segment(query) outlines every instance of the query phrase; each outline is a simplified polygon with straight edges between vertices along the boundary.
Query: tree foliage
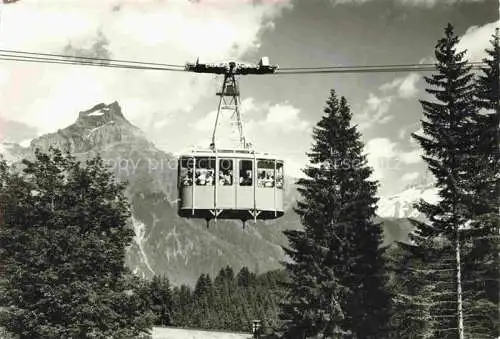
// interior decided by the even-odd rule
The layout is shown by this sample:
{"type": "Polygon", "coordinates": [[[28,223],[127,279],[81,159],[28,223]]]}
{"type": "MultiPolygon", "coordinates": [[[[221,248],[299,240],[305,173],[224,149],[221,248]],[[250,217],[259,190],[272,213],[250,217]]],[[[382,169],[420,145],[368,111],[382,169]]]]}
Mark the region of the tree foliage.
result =
{"type": "Polygon", "coordinates": [[[133,237],[133,232],[127,225],[129,211],[126,199],[122,193],[125,185],[116,183],[99,157],[89,160],[83,165],[70,155],[51,148],[49,155],[36,150],[35,161],[24,160],[23,173],[13,173],[3,161],[0,166],[0,206],[2,214],[0,229],[0,265],[2,272],[0,304],[6,307],[1,323],[7,330],[24,338],[99,338],[134,335],[148,329],[148,303],[136,294],[136,281],[125,267],[125,252],[133,237]]]}
{"type": "MultiPolygon", "coordinates": [[[[430,87],[425,90],[436,100],[420,100],[425,114],[422,121],[423,135],[412,134],[424,151],[423,158],[435,177],[440,199],[437,203],[430,203],[422,200],[416,207],[427,217],[428,222],[411,220],[416,227],[412,246],[403,246],[402,257],[411,259],[407,268],[401,262],[397,270],[406,276],[411,277],[411,286],[398,290],[398,300],[406,298],[409,307],[419,310],[420,317],[416,318],[410,314],[400,313],[392,320],[397,323],[395,335],[404,336],[408,329],[404,326],[405,319],[409,323],[416,321],[413,335],[425,338],[457,338],[459,334],[459,313],[463,314],[464,336],[477,338],[495,336],[497,332],[494,317],[498,314],[492,302],[488,299],[484,282],[499,279],[492,277],[494,269],[491,265],[493,258],[498,258],[498,250],[485,245],[484,237],[492,236],[492,225],[498,225],[498,218],[493,212],[498,210],[498,55],[496,65],[491,59],[481,78],[476,82],[470,66],[464,56],[466,51],[457,51],[458,39],[452,25],[448,24],[443,38],[439,39],[435,49],[436,73],[424,79],[430,87]],[[459,306],[460,298],[463,302],[461,312],[459,306]]],[[[498,45],[490,54],[498,53],[498,45]]]]}
{"type": "MultiPolygon", "coordinates": [[[[171,305],[164,305],[163,307],[172,311],[171,326],[197,328],[202,329],[250,332],[252,321],[258,319],[262,321],[264,327],[271,328],[276,325],[278,310],[278,304],[283,295],[278,283],[285,279],[281,272],[268,272],[262,275],[258,276],[244,267],[235,275],[231,267],[227,266],[221,269],[213,281],[209,275],[203,274],[199,277],[194,288],[185,285],[177,286],[170,288],[171,294],[171,305]]],[[[158,284],[152,284],[149,291],[153,293],[158,288],[158,284]]]]}
{"type": "Polygon", "coordinates": [[[500,112],[499,73],[500,53],[499,32],[498,27],[491,39],[491,47],[485,50],[487,57],[482,60],[486,65],[482,70],[476,80],[476,102],[480,112],[474,116],[475,130],[474,149],[472,153],[471,168],[472,179],[470,184],[474,197],[471,207],[472,214],[471,227],[464,235],[466,257],[464,261],[464,290],[467,294],[465,321],[465,332],[475,337],[488,336],[500,337],[500,326],[498,322],[500,315],[499,293],[500,289],[500,256],[500,217],[498,213],[500,209],[500,112]]]}
{"type": "Polygon", "coordinates": [[[285,231],[291,247],[284,250],[293,261],[284,264],[291,279],[285,285],[288,295],[283,305],[281,317],[284,322],[284,337],[297,338],[313,337],[319,335],[334,337],[376,338],[385,336],[390,304],[385,288],[385,281],[381,226],[372,221],[375,215],[377,183],[369,180],[373,170],[367,165],[359,132],[351,123],[352,114],[345,98],[338,98],[332,89],[322,118],[313,131],[314,143],[309,154],[310,164],[304,171],[306,177],[297,182],[302,199],[295,210],[300,215],[304,231],[285,231]]]}

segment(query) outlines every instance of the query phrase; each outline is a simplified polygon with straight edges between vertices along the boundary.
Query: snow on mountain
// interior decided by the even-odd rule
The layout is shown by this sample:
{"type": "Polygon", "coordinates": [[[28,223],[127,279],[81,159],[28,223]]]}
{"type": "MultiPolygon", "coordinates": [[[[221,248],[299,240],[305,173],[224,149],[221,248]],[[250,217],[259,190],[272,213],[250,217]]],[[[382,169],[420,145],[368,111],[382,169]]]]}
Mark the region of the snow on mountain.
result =
{"type": "Polygon", "coordinates": [[[423,219],[424,217],[413,205],[422,199],[430,203],[434,203],[439,202],[438,191],[431,182],[421,183],[410,185],[403,190],[403,191],[396,194],[380,198],[378,205],[377,213],[380,217],[389,218],[407,218],[409,217],[417,219],[423,219]]]}

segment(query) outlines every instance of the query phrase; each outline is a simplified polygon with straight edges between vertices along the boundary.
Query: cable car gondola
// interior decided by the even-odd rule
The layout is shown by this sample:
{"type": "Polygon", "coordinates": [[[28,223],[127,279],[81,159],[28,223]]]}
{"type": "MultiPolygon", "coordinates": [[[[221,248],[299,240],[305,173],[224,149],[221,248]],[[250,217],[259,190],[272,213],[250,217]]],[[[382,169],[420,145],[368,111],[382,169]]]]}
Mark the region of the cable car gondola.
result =
{"type": "Polygon", "coordinates": [[[216,121],[210,147],[203,149],[194,149],[190,152],[180,155],[178,161],[178,215],[187,218],[205,219],[208,223],[212,219],[236,219],[244,222],[250,219],[257,220],[266,220],[280,218],[284,213],[283,203],[284,191],[284,161],[271,154],[256,152],[250,144],[244,138],[239,106],[239,91],[235,75],[240,74],[265,74],[274,72],[278,66],[270,66],[267,58],[262,58],[258,66],[254,65],[238,64],[231,62],[227,64],[200,64],[198,60],[195,64],[186,64],[186,70],[194,72],[224,74],[222,90],[216,94],[220,97],[216,121]],[[215,141],[216,130],[221,109],[231,109],[239,131],[239,141],[235,148],[217,148],[215,141]]]}

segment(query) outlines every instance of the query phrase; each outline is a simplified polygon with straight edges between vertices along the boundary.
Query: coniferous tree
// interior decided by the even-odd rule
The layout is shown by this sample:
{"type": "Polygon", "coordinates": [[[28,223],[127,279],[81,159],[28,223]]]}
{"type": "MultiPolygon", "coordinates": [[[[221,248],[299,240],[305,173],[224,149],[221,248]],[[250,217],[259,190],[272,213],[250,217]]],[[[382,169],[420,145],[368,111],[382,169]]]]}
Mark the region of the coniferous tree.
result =
{"type": "Polygon", "coordinates": [[[236,277],[237,283],[238,286],[247,288],[253,286],[254,286],[256,278],[255,273],[250,272],[247,267],[242,267],[240,271],[238,273],[236,277]]]}
{"type": "Polygon", "coordinates": [[[151,296],[151,306],[152,310],[156,317],[155,325],[166,326],[171,325],[172,321],[172,296],[171,292],[170,283],[166,276],[154,276],[150,284],[149,288],[151,296]]]}
{"type": "Polygon", "coordinates": [[[497,321],[500,317],[499,300],[499,273],[500,262],[499,258],[500,246],[499,232],[500,218],[498,214],[500,207],[500,166],[499,135],[500,119],[499,68],[500,57],[499,34],[497,29],[491,41],[491,49],[486,50],[487,58],[483,59],[487,66],[483,68],[476,82],[476,98],[480,113],[475,115],[475,133],[470,166],[472,175],[470,190],[474,193],[470,203],[472,212],[471,229],[464,234],[463,241],[467,251],[464,263],[464,291],[466,299],[464,303],[466,310],[464,317],[466,335],[474,337],[489,336],[499,337],[500,333],[500,327],[497,321]]]}
{"type": "Polygon", "coordinates": [[[382,234],[381,226],[372,222],[375,209],[377,183],[368,180],[372,173],[363,154],[363,145],[356,127],[351,125],[351,111],[344,97],[339,99],[332,89],[323,117],[315,128],[313,134],[315,141],[309,154],[311,164],[304,171],[307,177],[297,181],[303,200],[298,202],[297,212],[304,227],[304,231],[289,230],[285,232],[291,248],[284,248],[292,263],[284,263],[290,278],[286,284],[288,295],[282,306],[281,318],[284,322],[283,330],[285,338],[307,338],[321,335],[338,338],[370,338],[385,337],[384,329],[388,321],[389,298],[385,291],[383,272],[383,261],[381,248],[382,234]]]}
{"type": "Polygon", "coordinates": [[[462,302],[462,283],[461,260],[462,250],[459,233],[469,225],[472,217],[471,202],[473,195],[470,188],[471,178],[471,141],[474,131],[473,120],[477,113],[474,97],[473,75],[470,67],[464,59],[465,51],[456,51],[458,39],[454,32],[452,24],[448,24],[445,30],[445,36],[438,41],[435,51],[437,73],[424,79],[431,87],[425,90],[435,97],[436,101],[421,100],[425,119],[421,121],[424,135],[412,134],[423,149],[428,167],[435,177],[440,199],[438,203],[432,204],[422,200],[417,206],[418,210],[424,214],[430,222],[428,223],[411,220],[416,227],[414,242],[433,255],[426,255],[425,269],[421,276],[426,278],[427,287],[431,290],[428,301],[430,305],[429,318],[433,326],[434,335],[444,338],[462,338],[460,318],[463,313],[462,302]],[[439,282],[440,290],[435,288],[439,282]]]}
{"type": "Polygon", "coordinates": [[[99,156],[87,161],[84,167],[70,155],[51,148],[48,155],[36,150],[34,162],[25,160],[23,173],[12,173],[4,162],[0,167],[0,207],[2,215],[0,227],[0,266],[3,270],[2,274],[0,303],[7,311],[2,318],[2,325],[22,338],[59,338],[63,337],[84,338],[92,335],[100,338],[108,336],[137,334],[149,327],[150,315],[148,302],[134,285],[134,278],[125,267],[125,252],[133,237],[133,231],[127,224],[129,210],[126,198],[123,194],[124,184],[117,184],[99,156]]]}
{"type": "Polygon", "coordinates": [[[397,242],[392,245],[388,252],[388,268],[393,274],[389,285],[394,294],[393,296],[394,300],[391,321],[391,330],[388,337],[396,339],[403,338],[432,338],[432,334],[429,330],[430,326],[429,312],[430,306],[428,302],[428,296],[430,293],[424,279],[421,269],[426,267],[421,263],[425,262],[425,256],[429,255],[429,252],[422,250],[422,246],[415,246],[411,244],[397,242]]]}
{"type": "Polygon", "coordinates": [[[180,327],[189,326],[192,319],[191,309],[192,301],[192,292],[188,285],[182,285],[179,287],[174,287],[172,292],[173,298],[172,304],[173,306],[172,315],[173,313],[173,325],[180,327]]]}
{"type": "Polygon", "coordinates": [[[477,183],[479,184],[475,191],[477,197],[481,202],[482,211],[478,213],[483,217],[484,227],[487,231],[485,235],[490,237],[485,242],[479,243],[477,247],[483,247],[488,250],[486,261],[490,262],[487,271],[488,276],[485,280],[488,298],[498,306],[500,286],[499,281],[499,259],[500,246],[498,237],[500,221],[498,214],[500,207],[500,109],[500,35],[498,27],[491,41],[491,49],[486,50],[488,57],[482,60],[489,66],[482,69],[482,74],[477,81],[477,96],[480,108],[484,110],[484,115],[478,115],[478,131],[479,139],[478,146],[481,166],[480,170],[481,176],[477,183]]]}
{"type": "MultiPolygon", "coordinates": [[[[214,280],[212,288],[206,288],[210,283],[207,275],[201,274],[193,291],[189,286],[184,285],[172,288],[172,325],[179,327],[188,327],[208,329],[212,330],[249,331],[252,320],[260,319],[265,327],[273,328],[277,325],[278,313],[278,303],[285,295],[279,283],[285,280],[283,272],[270,272],[257,276],[246,268],[242,268],[236,277],[251,277],[249,286],[238,286],[231,268],[226,267],[221,269],[214,280]],[[206,298],[207,294],[212,297],[206,298]]],[[[148,290],[149,295],[152,293],[148,290]]]]}

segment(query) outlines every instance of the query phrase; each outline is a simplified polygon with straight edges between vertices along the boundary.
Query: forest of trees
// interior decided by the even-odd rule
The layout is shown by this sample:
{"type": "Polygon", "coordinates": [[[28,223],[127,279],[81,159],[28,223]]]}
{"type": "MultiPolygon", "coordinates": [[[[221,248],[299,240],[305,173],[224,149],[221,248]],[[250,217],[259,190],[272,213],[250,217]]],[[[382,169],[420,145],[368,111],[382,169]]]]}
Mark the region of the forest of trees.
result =
{"type": "Polygon", "coordinates": [[[155,315],[154,324],[160,326],[170,326],[217,330],[224,330],[240,332],[251,332],[252,320],[263,319],[265,328],[273,328],[277,325],[276,321],[279,310],[279,303],[283,296],[283,292],[279,284],[285,280],[285,275],[283,271],[271,271],[257,276],[244,267],[236,274],[230,266],[220,270],[216,277],[212,278],[208,275],[202,274],[197,281],[194,288],[185,285],[172,287],[165,276],[155,276],[150,284],[146,286],[146,292],[150,297],[152,310],[155,315]]]}
{"type": "Polygon", "coordinates": [[[37,151],[34,161],[23,160],[23,173],[12,171],[5,161],[0,162],[0,326],[18,338],[133,338],[145,333],[154,325],[249,332],[253,320],[260,319],[269,337],[287,339],[324,338],[366,339],[405,338],[479,339],[500,337],[499,271],[500,263],[500,171],[500,109],[499,76],[500,49],[498,28],[492,37],[482,69],[476,72],[464,57],[465,51],[457,50],[459,39],[449,23],[435,47],[436,71],[425,79],[427,99],[420,101],[423,112],[421,134],[412,134],[423,150],[423,158],[435,179],[440,199],[435,205],[422,200],[415,207],[426,216],[426,222],[410,219],[414,227],[410,243],[397,243],[382,247],[382,226],[374,222],[378,183],[370,178],[373,171],[366,158],[361,134],[351,120],[353,114],[346,98],[331,89],[322,117],[313,130],[313,140],[304,177],[297,182],[300,195],[295,208],[304,229],[284,232],[289,241],[284,250],[291,260],[283,264],[283,270],[256,275],[245,267],[236,272],[230,267],[222,268],[214,278],[202,273],[194,286],[172,286],[167,276],[156,276],[150,281],[139,279],[125,267],[125,253],[133,238],[133,231],[127,225],[130,209],[123,193],[126,184],[117,184],[99,157],[80,163],[72,156],[51,148],[49,155],[37,151]]]}

